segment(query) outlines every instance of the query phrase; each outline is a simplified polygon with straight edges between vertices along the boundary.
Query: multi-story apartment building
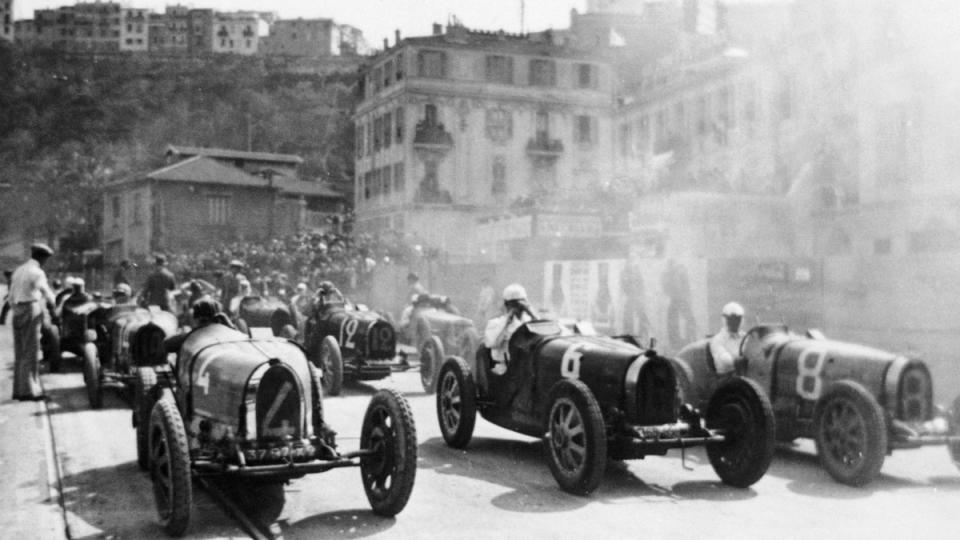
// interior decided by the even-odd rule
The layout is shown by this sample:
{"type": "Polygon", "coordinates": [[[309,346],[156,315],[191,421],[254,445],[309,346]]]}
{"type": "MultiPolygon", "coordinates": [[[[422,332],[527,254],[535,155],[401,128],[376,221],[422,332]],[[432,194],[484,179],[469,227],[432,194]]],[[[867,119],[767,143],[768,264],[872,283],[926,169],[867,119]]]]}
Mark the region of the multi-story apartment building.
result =
{"type": "Polygon", "coordinates": [[[80,2],[72,6],[73,14],[73,20],[74,38],[70,48],[78,52],[110,52],[119,50],[121,42],[121,7],[119,3],[111,2],[80,2]]]}
{"type": "Polygon", "coordinates": [[[261,50],[262,54],[299,56],[304,57],[325,57],[341,54],[341,37],[339,26],[331,19],[299,19],[276,20],[270,27],[270,35],[263,40],[261,50]]]}
{"type": "Polygon", "coordinates": [[[32,45],[36,43],[37,37],[37,33],[35,21],[34,19],[22,19],[14,21],[14,41],[21,45],[32,45]]]}
{"type": "Polygon", "coordinates": [[[189,29],[190,25],[189,7],[180,5],[167,6],[163,14],[150,13],[149,18],[149,41],[148,50],[152,52],[169,53],[184,53],[188,51],[190,35],[189,29]]]}
{"type": "Polygon", "coordinates": [[[149,44],[149,10],[140,8],[122,8],[120,40],[119,48],[123,51],[144,51],[148,50],[149,44]]]}
{"type": "Polygon", "coordinates": [[[554,41],[549,33],[526,36],[471,31],[463,26],[435,27],[432,36],[404,39],[375,57],[366,70],[363,97],[357,107],[355,205],[359,227],[365,230],[394,229],[457,255],[473,249],[471,236],[476,220],[537,199],[542,205],[571,209],[581,207],[585,193],[597,189],[610,174],[614,76],[607,64],[554,41]]]}
{"type": "Polygon", "coordinates": [[[13,10],[13,0],[0,0],[0,40],[5,40],[9,42],[13,42],[15,38],[15,28],[13,10]]]}
{"type": "Polygon", "coordinates": [[[217,12],[213,14],[213,27],[212,52],[217,53],[232,53],[246,55],[256,54],[258,50],[260,18],[256,13],[247,12],[223,13],[217,12]]]}
{"type": "Polygon", "coordinates": [[[193,54],[211,53],[213,49],[213,43],[214,33],[213,29],[214,11],[211,9],[193,9],[189,11],[189,33],[188,50],[193,54]]]}
{"type": "Polygon", "coordinates": [[[76,35],[76,29],[74,25],[74,13],[72,5],[55,9],[36,10],[34,18],[38,45],[66,50],[72,48],[76,35]]]}

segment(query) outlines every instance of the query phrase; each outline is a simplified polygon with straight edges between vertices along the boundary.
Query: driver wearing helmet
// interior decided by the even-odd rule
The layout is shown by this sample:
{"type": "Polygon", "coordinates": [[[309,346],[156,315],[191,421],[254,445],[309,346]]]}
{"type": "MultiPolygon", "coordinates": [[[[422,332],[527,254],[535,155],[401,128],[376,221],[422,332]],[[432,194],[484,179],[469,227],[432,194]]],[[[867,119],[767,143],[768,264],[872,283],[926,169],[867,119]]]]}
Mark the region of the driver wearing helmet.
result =
{"type": "Polygon", "coordinates": [[[215,323],[234,328],[233,325],[222,311],[219,302],[216,301],[209,297],[205,296],[196,301],[192,307],[192,315],[195,326],[191,332],[186,332],[168,337],[164,340],[164,347],[167,353],[178,353],[182,345],[193,330],[205,327],[215,323]]]}
{"type": "Polygon", "coordinates": [[[740,344],[745,334],[740,328],[744,313],[744,309],[739,303],[731,302],[723,306],[722,313],[724,324],[723,328],[710,339],[709,347],[718,375],[725,375],[733,372],[735,368],[735,361],[739,354],[740,344]]]}
{"type": "Polygon", "coordinates": [[[533,320],[530,310],[525,289],[520,284],[510,284],[503,291],[503,314],[488,321],[484,334],[484,345],[489,348],[494,364],[492,370],[495,374],[500,375],[505,374],[509,360],[508,344],[511,336],[523,323],[533,320]]]}

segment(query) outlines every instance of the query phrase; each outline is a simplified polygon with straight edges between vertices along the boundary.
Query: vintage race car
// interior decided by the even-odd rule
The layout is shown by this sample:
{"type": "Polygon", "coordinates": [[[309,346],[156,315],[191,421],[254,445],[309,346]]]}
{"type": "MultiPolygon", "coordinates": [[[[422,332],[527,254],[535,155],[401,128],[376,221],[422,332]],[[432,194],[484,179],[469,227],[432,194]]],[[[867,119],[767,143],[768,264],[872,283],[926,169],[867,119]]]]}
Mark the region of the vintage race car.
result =
{"type": "Polygon", "coordinates": [[[489,349],[481,347],[472,364],[458,357],[447,357],[440,371],[436,405],[441,432],[448,446],[464,448],[471,439],[477,412],[493,424],[534,437],[543,437],[549,468],[562,489],[575,494],[588,494],[599,486],[608,459],[633,459],[651,455],[664,455],[669,449],[706,445],[710,463],[723,482],[738,487],[749,487],[765,474],[774,452],[774,421],[769,401],[756,383],[745,379],[734,379],[721,386],[705,409],[705,415],[678,400],[677,379],[669,361],[651,349],[644,349],[623,341],[605,337],[564,335],[558,322],[541,320],[523,324],[509,340],[510,361],[504,375],[494,373],[489,349]]]}
{"type": "MultiPolygon", "coordinates": [[[[873,348],[827,339],[818,330],[799,335],[780,325],[761,325],[751,329],[741,342],[736,372],[760,385],[770,396],[776,421],[776,438],[784,442],[806,437],[814,440],[821,464],[836,481],[851,485],[865,485],[877,477],[886,456],[896,449],[915,448],[926,445],[946,444],[955,463],[960,467],[960,398],[953,404],[953,418],[938,416],[934,406],[931,374],[923,362],[873,348]]],[[[687,398],[696,405],[708,402],[720,382],[709,348],[709,340],[701,340],[683,348],[673,362],[687,398]]]]}
{"type": "Polygon", "coordinates": [[[432,394],[435,390],[440,366],[444,358],[450,355],[459,356],[463,358],[473,358],[480,343],[480,338],[472,320],[449,310],[448,298],[424,295],[429,297],[424,300],[418,300],[412,307],[409,323],[398,331],[398,335],[403,336],[406,343],[413,347],[419,354],[421,382],[426,392],[432,394]]]}
{"type": "Polygon", "coordinates": [[[235,322],[237,329],[246,333],[251,334],[261,329],[268,331],[274,336],[293,339],[297,337],[300,324],[295,311],[284,300],[274,297],[250,296],[241,299],[235,322]]]}
{"type": "Polygon", "coordinates": [[[340,394],[344,377],[359,380],[378,380],[386,377],[396,370],[405,370],[408,366],[397,359],[396,337],[393,325],[379,314],[346,301],[318,301],[306,323],[304,333],[304,343],[310,360],[323,370],[323,386],[325,394],[335,396],[340,394]]]}
{"type": "MultiPolygon", "coordinates": [[[[84,380],[90,405],[94,409],[102,407],[102,394],[104,386],[111,383],[119,383],[127,387],[132,386],[136,378],[136,367],[143,365],[158,365],[166,361],[162,348],[163,339],[178,332],[177,318],[172,314],[155,308],[146,309],[131,305],[116,306],[105,302],[90,301],[78,304],[67,304],[63,306],[57,337],[59,351],[73,353],[82,359],[84,380]]],[[[60,355],[55,356],[58,364],[60,355]]]]}
{"type": "Polygon", "coordinates": [[[359,450],[340,454],[324,413],[320,372],[308,361],[302,347],[291,341],[278,338],[256,339],[224,325],[214,323],[196,329],[186,336],[174,363],[155,368],[140,368],[137,392],[138,440],[145,440],[157,508],[163,528],[174,537],[184,533],[190,521],[193,477],[219,477],[256,479],[256,489],[282,491],[283,483],[308,474],[359,465],[364,489],[375,514],[393,517],[406,506],[415,481],[417,452],[415,424],[408,402],[394,390],[380,390],[373,396],[367,408],[361,430],[359,450]]]}

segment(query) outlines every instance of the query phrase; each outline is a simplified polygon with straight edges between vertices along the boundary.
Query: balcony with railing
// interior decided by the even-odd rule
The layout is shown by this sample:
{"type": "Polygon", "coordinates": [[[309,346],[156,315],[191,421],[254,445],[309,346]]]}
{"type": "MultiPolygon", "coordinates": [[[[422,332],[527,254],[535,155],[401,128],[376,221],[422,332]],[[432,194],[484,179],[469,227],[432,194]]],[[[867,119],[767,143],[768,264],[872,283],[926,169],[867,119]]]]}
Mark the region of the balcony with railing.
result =
{"type": "Polygon", "coordinates": [[[421,120],[416,125],[413,143],[415,148],[430,150],[436,150],[445,151],[450,149],[453,145],[453,140],[452,136],[445,128],[444,123],[433,123],[426,120],[421,120]]]}

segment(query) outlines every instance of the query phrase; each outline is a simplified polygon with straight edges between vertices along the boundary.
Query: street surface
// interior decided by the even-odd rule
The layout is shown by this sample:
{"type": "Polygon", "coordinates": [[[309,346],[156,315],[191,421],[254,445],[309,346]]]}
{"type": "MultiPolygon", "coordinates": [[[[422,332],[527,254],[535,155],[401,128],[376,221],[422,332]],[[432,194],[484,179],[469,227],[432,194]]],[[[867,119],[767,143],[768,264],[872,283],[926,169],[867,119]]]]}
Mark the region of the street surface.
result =
{"type": "MultiPolygon", "coordinates": [[[[474,439],[465,452],[449,448],[442,442],[434,410],[434,397],[423,394],[417,374],[409,371],[376,383],[347,385],[344,396],[325,400],[328,421],[338,432],[340,450],[356,450],[364,410],[376,387],[391,386],[404,392],[413,406],[420,445],[416,485],[407,508],[393,520],[371,514],[356,469],[341,469],[296,480],[285,488],[282,500],[232,494],[228,497],[263,531],[286,538],[705,538],[956,538],[960,532],[960,475],[941,446],[899,452],[888,458],[878,481],[858,490],[834,483],[819,467],[810,441],[779,450],[769,474],[749,490],[734,489],[719,482],[700,449],[687,453],[688,472],[681,466],[680,453],[609,465],[601,488],[588,498],[572,496],[560,491],[541,456],[541,442],[500,429],[478,418],[474,439]]],[[[64,508],[71,538],[163,538],[155,517],[150,479],[137,468],[129,409],[116,390],[108,390],[102,411],[89,411],[78,362],[67,360],[65,373],[42,376],[49,398],[49,421],[62,474],[64,508]]],[[[196,485],[193,518],[187,536],[193,538],[246,538],[243,527],[204,490],[196,485]]],[[[8,328],[0,329],[0,355],[12,358],[12,340],[8,328]]],[[[2,431],[4,437],[42,437],[42,430],[33,427],[15,432],[2,431]]],[[[25,468],[36,460],[23,455],[25,468]]],[[[5,511],[26,511],[18,506],[5,511]]]]}

